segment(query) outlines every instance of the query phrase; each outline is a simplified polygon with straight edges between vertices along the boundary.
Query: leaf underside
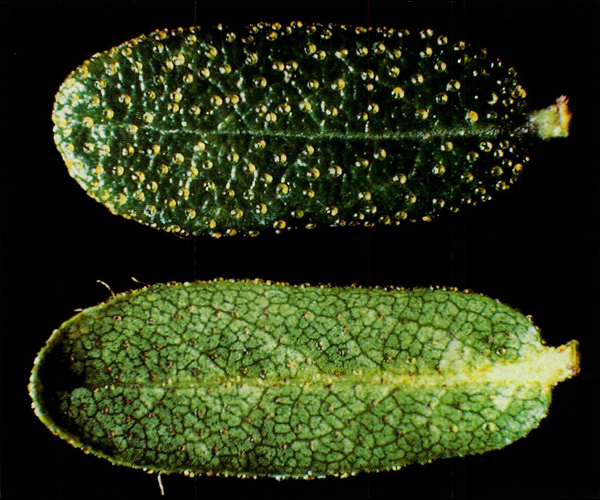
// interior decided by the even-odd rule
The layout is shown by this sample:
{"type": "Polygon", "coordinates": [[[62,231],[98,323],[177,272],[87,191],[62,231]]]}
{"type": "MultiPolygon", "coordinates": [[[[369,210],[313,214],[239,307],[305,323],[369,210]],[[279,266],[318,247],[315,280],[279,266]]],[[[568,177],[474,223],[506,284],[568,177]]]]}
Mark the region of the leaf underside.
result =
{"type": "Polygon", "coordinates": [[[296,287],[255,282],[216,281],[179,285],[158,285],[122,295],[80,313],[57,329],[36,361],[30,388],[37,414],[52,431],[75,446],[119,464],[160,472],[211,473],[222,475],[304,477],[394,469],[412,463],[424,463],[439,458],[481,453],[502,447],[526,435],[547,413],[553,385],[577,372],[574,343],[555,349],[542,345],[538,331],[526,317],[499,302],[477,294],[440,290],[396,290],[296,287]]]}

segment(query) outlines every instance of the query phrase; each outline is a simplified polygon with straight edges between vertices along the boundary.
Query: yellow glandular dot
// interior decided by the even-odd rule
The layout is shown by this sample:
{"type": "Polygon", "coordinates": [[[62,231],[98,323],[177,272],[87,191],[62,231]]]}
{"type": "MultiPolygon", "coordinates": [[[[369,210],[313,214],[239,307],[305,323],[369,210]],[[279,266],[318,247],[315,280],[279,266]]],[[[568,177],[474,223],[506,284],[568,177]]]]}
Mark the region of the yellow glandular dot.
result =
{"type": "Polygon", "coordinates": [[[245,63],[249,65],[255,65],[258,61],[258,54],[254,53],[251,53],[247,55],[245,59],[245,63]]]}
{"type": "Polygon", "coordinates": [[[306,101],[301,102],[299,106],[301,111],[306,112],[310,112],[312,108],[312,106],[310,102],[305,100],[306,101]]]}
{"type": "Polygon", "coordinates": [[[417,74],[411,77],[411,79],[412,83],[416,85],[422,85],[424,82],[424,76],[421,74],[417,74]]]}
{"type": "Polygon", "coordinates": [[[375,79],[375,75],[374,71],[369,69],[370,70],[365,71],[361,73],[361,78],[364,80],[373,80],[375,79]]]}
{"type": "Polygon", "coordinates": [[[145,195],[144,193],[140,188],[133,193],[134,198],[135,198],[141,201],[144,201],[145,197],[145,195]]]}
{"type": "Polygon", "coordinates": [[[104,116],[109,119],[112,119],[114,116],[114,112],[111,108],[107,108],[104,112],[104,116]]]}
{"type": "Polygon", "coordinates": [[[147,123],[152,123],[154,118],[153,114],[149,113],[145,113],[143,116],[144,121],[147,123]]]}
{"type": "Polygon", "coordinates": [[[254,79],[254,83],[255,87],[260,88],[265,88],[267,85],[267,80],[265,77],[261,76],[254,79]]]}
{"type": "Polygon", "coordinates": [[[470,110],[472,111],[468,111],[465,117],[466,121],[470,122],[468,123],[473,123],[477,122],[479,118],[478,114],[474,111],[470,110]]]}
{"type": "Polygon", "coordinates": [[[284,183],[279,183],[276,189],[276,194],[280,196],[282,196],[288,194],[289,190],[289,186],[288,185],[284,183]]]}
{"type": "Polygon", "coordinates": [[[244,171],[250,174],[254,173],[256,170],[256,165],[252,163],[248,163],[248,164],[244,166],[244,171]]]}
{"type": "Polygon", "coordinates": [[[474,177],[472,173],[471,172],[467,172],[461,175],[461,180],[466,183],[469,183],[473,181],[474,179],[474,177]]]}
{"type": "Polygon", "coordinates": [[[392,91],[392,97],[396,99],[403,98],[405,94],[404,90],[400,87],[395,87],[392,91]]]}
{"type": "Polygon", "coordinates": [[[478,160],[480,154],[474,151],[470,151],[472,152],[467,153],[466,158],[469,163],[473,163],[478,160]]]}
{"type": "Polygon", "coordinates": [[[262,176],[262,180],[267,184],[268,184],[272,183],[273,179],[273,177],[272,175],[268,173],[264,173],[262,176]]]}
{"type": "Polygon", "coordinates": [[[342,175],[343,171],[343,169],[338,165],[334,166],[329,168],[329,174],[334,177],[338,177],[342,175]]]}
{"type": "Polygon", "coordinates": [[[198,72],[198,76],[200,80],[207,80],[210,76],[211,73],[209,68],[203,67],[198,72]]]}
{"type": "Polygon", "coordinates": [[[172,208],[176,207],[177,205],[177,201],[174,199],[170,199],[167,203],[168,206],[172,208]]]}
{"type": "Polygon", "coordinates": [[[383,54],[386,50],[386,46],[382,43],[377,43],[374,47],[374,53],[379,54],[383,54]]]}
{"type": "Polygon", "coordinates": [[[307,177],[311,179],[315,179],[319,178],[320,174],[320,170],[315,167],[311,167],[307,172],[307,177]]]}
{"type": "Polygon", "coordinates": [[[331,84],[331,88],[334,90],[342,90],[345,88],[346,84],[344,80],[340,78],[338,78],[331,84]]]}
{"type": "Polygon", "coordinates": [[[193,166],[189,169],[191,176],[196,177],[199,175],[199,169],[195,166],[193,166]]]}
{"type": "Polygon", "coordinates": [[[267,205],[263,203],[259,203],[261,204],[256,205],[255,210],[256,213],[261,214],[266,214],[268,209],[267,205]]]}
{"type": "Polygon", "coordinates": [[[143,182],[145,179],[145,173],[141,171],[137,171],[133,174],[132,175],[132,179],[135,181],[143,182]]]}
{"type": "Polygon", "coordinates": [[[286,222],[283,220],[278,220],[273,223],[273,228],[276,229],[284,229],[286,226],[286,222]]]}
{"type": "Polygon", "coordinates": [[[317,49],[316,45],[311,43],[310,43],[304,47],[306,48],[304,49],[306,54],[311,55],[315,53],[317,49]]]}
{"type": "Polygon", "coordinates": [[[211,219],[208,224],[211,229],[214,229],[217,225],[216,221],[212,219],[211,219]]]}
{"type": "Polygon", "coordinates": [[[236,208],[231,210],[230,215],[237,219],[238,219],[242,218],[244,214],[243,210],[239,209],[240,208],[236,208]]]}
{"type": "Polygon", "coordinates": [[[123,166],[119,165],[118,167],[117,165],[116,171],[117,175],[122,176],[125,170],[123,166]]]}
{"type": "Polygon", "coordinates": [[[464,41],[459,41],[455,43],[453,48],[454,48],[455,51],[461,51],[465,49],[466,47],[466,45],[464,41]]]}
{"type": "Polygon", "coordinates": [[[494,166],[491,170],[492,175],[498,177],[502,175],[503,173],[503,169],[499,166],[494,166]]]}
{"type": "Polygon", "coordinates": [[[167,174],[169,171],[169,167],[167,165],[163,164],[159,166],[159,172],[162,174],[167,174]]]}
{"type": "Polygon", "coordinates": [[[453,79],[448,82],[446,86],[446,90],[449,91],[455,92],[461,89],[461,85],[460,81],[453,79]]]}
{"type": "Polygon", "coordinates": [[[431,47],[427,46],[424,50],[420,52],[420,57],[424,58],[428,58],[432,56],[433,55],[433,51],[431,47]]]}
{"type": "Polygon", "coordinates": [[[447,69],[447,64],[443,61],[439,61],[435,63],[434,68],[437,71],[441,73],[441,72],[445,72],[447,69]]]}
{"type": "Polygon", "coordinates": [[[173,159],[175,163],[179,164],[183,163],[185,159],[183,154],[178,152],[174,155],[173,159]]]}
{"type": "Polygon", "coordinates": [[[214,46],[210,46],[206,52],[205,53],[206,56],[211,59],[216,57],[218,55],[218,51],[214,46]]]}
{"type": "Polygon", "coordinates": [[[410,204],[412,204],[416,203],[417,199],[417,198],[416,194],[412,193],[410,193],[405,196],[406,201],[410,204]]]}
{"type": "Polygon", "coordinates": [[[439,164],[432,167],[432,173],[436,175],[443,175],[446,171],[445,165],[439,164]]]}
{"type": "Polygon", "coordinates": [[[380,160],[382,160],[386,158],[387,156],[387,151],[384,149],[380,149],[374,153],[374,158],[380,160]]]}
{"type": "Polygon", "coordinates": [[[201,152],[205,151],[206,145],[204,142],[200,141],[193,147],[194,151],[201,152]]]}
{"type": "Polygon", "coordinates": [[[127,196],[125,193],[121,193],[117,198],[117,202],[121,205],[125,204],[127,201],[127,196]]]}

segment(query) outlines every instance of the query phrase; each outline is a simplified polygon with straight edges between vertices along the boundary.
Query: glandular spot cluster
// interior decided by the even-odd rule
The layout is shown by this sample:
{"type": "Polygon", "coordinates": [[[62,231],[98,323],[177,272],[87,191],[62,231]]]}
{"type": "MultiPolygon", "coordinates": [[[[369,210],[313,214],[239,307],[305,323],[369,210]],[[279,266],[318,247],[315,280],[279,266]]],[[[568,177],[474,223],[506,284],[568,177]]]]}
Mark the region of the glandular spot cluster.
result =
{"type": "Polygon", "coordinates": [[[264,228],[279,230],[320,225],[396,225],[405,220],[430,219],[441,210],[457,210],[461,205],[489,200],[494,193],[506,189],[515,181],[527,160],[520,128],[524,123],[525,92],[515,79],[515,71],[482,50],[474,50],[462,42],[453,43],[429,30],[411,34],[406,30],[293,23],[289,25],[259,24],[234,32],[225,27],[161,30],[132,40],[91,58],[71,74],[59,91],[54,112],[55,140],[72,174],[88,193],[115,213],[161,229],[187,234],[233,235],[237,233],[255,235],[264,228]]]}

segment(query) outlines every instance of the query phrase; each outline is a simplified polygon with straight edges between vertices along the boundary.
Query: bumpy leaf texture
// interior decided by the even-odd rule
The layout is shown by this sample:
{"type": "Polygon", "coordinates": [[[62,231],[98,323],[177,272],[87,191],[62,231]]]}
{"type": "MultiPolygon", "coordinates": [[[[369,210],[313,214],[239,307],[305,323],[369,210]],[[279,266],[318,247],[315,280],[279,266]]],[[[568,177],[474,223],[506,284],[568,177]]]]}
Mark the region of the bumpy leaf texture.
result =
{"type": "Polygon", "coordinates": [[[558,348],[544,346],[536,327],[522,314],[492,299],[476,294],[445,290],[373,289],[295,286],[259,282],[218,281],[153,286],[119,295],[103,304],[84,310],[56,330],[35,361],[30,387],[36,413],[51,431],[75,446],[121,465],[168,473],[295,477],[338,475],[395,469],[405,465],[496,450],[528,434],[548,412],[552,386],[578,372],[576,340],[558,348]]]}
{"type": "Polygon", "coordinates": [[[117,214],[151,226],[183,234],[255,235],[264,228],[287,229],[319,225],[398,224],[404,220],[430,219],[439,212],[490,199],[495,192],[505,190],[516,180],[528,158],[526,152],[532,131],[545,138],[567,135],[568,117],[564,100],[533,120],[525,111],[525,92],[515,79],[516,72],[486,52],[434,34],[430,29],[415,34],[404,30],[293,23],[289,26],[259,24],[234,33],[225,27],[161,30],[132,40],[92,57],[69,76],[58,92],[54,111],[55,141],[72,175],[89,194],[117,214]]]}

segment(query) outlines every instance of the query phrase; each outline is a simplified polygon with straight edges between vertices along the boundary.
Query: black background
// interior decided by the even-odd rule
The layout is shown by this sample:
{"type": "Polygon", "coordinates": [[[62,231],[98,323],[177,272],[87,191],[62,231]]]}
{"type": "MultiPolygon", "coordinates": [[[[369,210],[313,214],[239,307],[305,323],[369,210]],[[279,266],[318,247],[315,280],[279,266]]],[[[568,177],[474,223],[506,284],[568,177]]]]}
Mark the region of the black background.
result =
{"type": "Polygon", "coordinates": [[[47,431],[31,411],[27,385],[34,358],[54,328],[73,315],[73,310],[105,301],[111,293],[96,280],[107,282],[115,293],[138,287],[131,277],[146,283],[216,278],[259,278],[290,282],[415,286],[445,285],[475,290],[500,300],[532,316],[550,345],[560,345],[576,337],[581,343],[582,373],[556,387],[549,417],[527,437],[500,451],[384,473],[312,481],[163,476],[167,495],[207,498],[215,496],[277,497],[600,496],[599,204],[600,92],[600,4],[593,2],[204,2],[19,2],[0,2],[0,300],[0,485],[3,497],[158,497],[157,477],[81,453],[47,431]],[[571,138],[538,143],[518,184],[488,203],[443,216],[430,223],[408,224],[395,228],[326,228],[277,235],[267,232],[256,238],[178,238],[114,216],[84,193],[69,175],[53,143],[51,113],[55,93],[67,74],[95,53],[157,28],[224,23],[234,27],[260,21],[287,23],[292,20],[425,29],[483,47],[517,69],[531,110],[547,106],[559,95],[568,94],[574,115],[571,138]]]}

